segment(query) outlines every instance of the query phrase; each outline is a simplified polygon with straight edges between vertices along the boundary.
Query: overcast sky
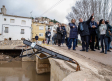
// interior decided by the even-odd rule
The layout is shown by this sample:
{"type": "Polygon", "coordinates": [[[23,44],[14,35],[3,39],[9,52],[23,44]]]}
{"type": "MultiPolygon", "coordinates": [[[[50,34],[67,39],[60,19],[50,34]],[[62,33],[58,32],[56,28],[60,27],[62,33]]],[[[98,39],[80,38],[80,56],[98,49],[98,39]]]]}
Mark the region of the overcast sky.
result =
{"type": "MultiPolygon", "coordinates": [[[[33,17],[38,17],[42,14],[47,10],[61,0],[0,0],[0,7],[1,9],[2,5],[6,5],[5,6],[7,10],[7,14],[13,15],[11,14],[15,15],[28,17],[32,17],[31,16],[30,12],[33,11],[32,14],[33,17]]],[[[55,19],[62,23],[66,23],[67,24],[68,22],[66,18],[67,14],[71,11],[71,8],[74,4],[75,5],[76,0],[63,0],[62,2],[52,9],[45,14],[43,16],[53,19],[55,19]]]]}

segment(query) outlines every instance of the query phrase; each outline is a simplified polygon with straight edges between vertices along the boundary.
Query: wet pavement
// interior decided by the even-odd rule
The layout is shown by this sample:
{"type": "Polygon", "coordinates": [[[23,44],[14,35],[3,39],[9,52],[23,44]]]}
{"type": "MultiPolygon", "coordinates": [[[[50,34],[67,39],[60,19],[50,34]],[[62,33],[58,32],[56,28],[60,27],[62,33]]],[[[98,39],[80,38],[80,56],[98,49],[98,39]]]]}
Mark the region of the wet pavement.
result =
{"type": "Polygon", "coordinates": [[[0,81],[50,81],[50,73],[46,73],[41,75],[38,75],[36,72],[36,63],[34,62],[6,62],[0,61],[0,81]]]}

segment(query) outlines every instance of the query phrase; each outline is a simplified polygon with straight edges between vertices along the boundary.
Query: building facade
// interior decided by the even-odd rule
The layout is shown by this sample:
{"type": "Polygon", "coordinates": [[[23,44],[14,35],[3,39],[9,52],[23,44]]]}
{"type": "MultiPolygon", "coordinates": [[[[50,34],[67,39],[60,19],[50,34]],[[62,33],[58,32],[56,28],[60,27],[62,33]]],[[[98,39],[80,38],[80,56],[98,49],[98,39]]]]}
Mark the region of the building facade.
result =
{"type": "Polygon", "coordinates": [[[3,11],[2,12],[1,14],[0,12],[0,41],[3,40],[19,40],[24,39],[31,40],[31,20],[32,22],[31,18],[25,17],[20,16],[10,15],[5,14],[7,12],[5,10],[6,9],[0,9],[3,10],[5,11],[5,13],[3,13],[3,11]]]}
{"type": "Polygon", "coordinates": [[[42,44],[42,41],[45,40],[46,27],[46,24],[36,23],[38,22],[32,22],[32,40],[35,41],[35,39],[36,33],[38,35],[39,39],[38,40],[38,44],[42,44]]]}

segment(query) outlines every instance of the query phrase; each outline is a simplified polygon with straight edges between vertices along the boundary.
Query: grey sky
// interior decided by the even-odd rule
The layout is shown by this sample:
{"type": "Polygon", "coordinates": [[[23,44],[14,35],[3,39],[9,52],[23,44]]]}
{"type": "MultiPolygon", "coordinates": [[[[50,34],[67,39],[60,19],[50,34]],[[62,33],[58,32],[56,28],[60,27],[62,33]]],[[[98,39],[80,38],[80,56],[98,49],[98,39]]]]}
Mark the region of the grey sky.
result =
{"type": "MultiPolygon", "coordinates": [[[[0,0],[0,7],[1,9],[2,5],[6,5],[5,6],[7,10],[7,14],[13,15],[11,14],[15,15],[28,17],[32,17],[31,16],[30,12],[33,11],[32,14],[33,17],[38,17],[44,12],[59,1],[61,0],[0,0]]],[[[63,0],[61,3],[54,8],[52,9],[47,13],[42,16],[46,16],[52,19],[55,19],[62,23],[67,23],[66,16],[71,10],[71,7],[76,4],[75,3],[76,0],[63,0]]]]}

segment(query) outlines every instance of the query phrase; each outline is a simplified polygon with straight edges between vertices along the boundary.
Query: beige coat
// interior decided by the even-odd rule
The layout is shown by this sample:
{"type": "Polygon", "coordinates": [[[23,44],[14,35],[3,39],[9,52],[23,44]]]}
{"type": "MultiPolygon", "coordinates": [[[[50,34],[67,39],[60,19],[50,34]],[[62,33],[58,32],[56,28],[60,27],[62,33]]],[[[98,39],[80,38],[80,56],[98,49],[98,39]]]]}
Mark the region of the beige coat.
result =
{"type": "Polygon", "coordinates": [[[70,31],[70,27],[69,26],[65,27],[66,29],[67,37],[69,37],[70,31]]]}

